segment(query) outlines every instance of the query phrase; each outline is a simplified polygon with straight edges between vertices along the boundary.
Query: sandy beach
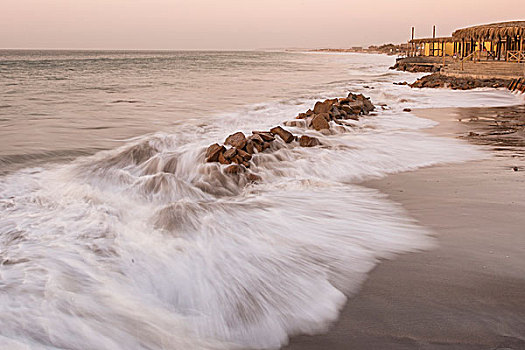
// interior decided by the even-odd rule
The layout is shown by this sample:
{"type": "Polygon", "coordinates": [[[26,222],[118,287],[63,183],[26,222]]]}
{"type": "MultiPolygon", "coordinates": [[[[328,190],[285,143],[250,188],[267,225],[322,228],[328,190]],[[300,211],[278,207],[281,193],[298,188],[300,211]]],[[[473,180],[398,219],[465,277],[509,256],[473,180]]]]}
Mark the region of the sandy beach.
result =
{"type": "Polygon", "coordinates": [[[502,124],[481,116],[498,116],[503,112],[518,114],[522,107],[509,108],[436,109],[415,111],[418,116],[437,120],[440,124],[428,132],[450,137],[460,137],[484,146],[490,154],[488,159],[457,164],[435,166],[390,176],[380,180],[368,181],[363,185],[383,191],[395,202],[401,203],[411,217],[434,232],[438,247],[430,251],[402,255],[391,261],[384,261],[375,268],[357,295],[350,298],[339,319],[327,334],[316,336],[302,336],[292,339],[288,349],[525,349],[525,215],[525,164],[522,133],[498,132],[502,124]]]}

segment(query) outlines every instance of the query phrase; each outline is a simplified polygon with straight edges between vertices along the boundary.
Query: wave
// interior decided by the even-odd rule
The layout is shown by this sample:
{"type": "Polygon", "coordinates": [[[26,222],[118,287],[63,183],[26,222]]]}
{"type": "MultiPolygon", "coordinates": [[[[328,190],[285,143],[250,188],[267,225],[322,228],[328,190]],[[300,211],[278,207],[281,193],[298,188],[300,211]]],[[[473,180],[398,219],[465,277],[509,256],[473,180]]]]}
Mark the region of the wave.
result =
{"type": "MultiPolygon", "coordinates": [[[[276,140],[271,153],[255,153],[250,170],[262,178],[259,183],[247,183],[244,177],[226,174],[222,165],[203,162],[207,145],[224,139],[230,132],[268,129],[312,106],[313,99],[320,95],[331,98],[349,89],[363,90],[362,84],[341,82],[320,91],[305,91],[286,100],[247,106],[234,113],[218,114],[203,120],[181,122],[171,133],[155,133],[131,140],[122,147],[85,156],[67,164],[22,169],[0,177],[0,313],[0,345],[13,348],[78,349],[162,349],[279,348],[293,334],[322,332],[336,319],[348,296],[355,293],[371,269],[381,260],[400,253],[430,248],[435,244],[430,231],[418,225],[400,206],[378,191],[359,185],[363,180],[440,163],[464,161],[486,157],[484,152],[460,141],[433,136],[420,131],[436,124],[399,110],[408,104],[420,106],[479,104],[479,100],[495,103],[484,91],[457,93],[404,90],[392,85],[392,79],[409,75],[395,73],[389,82],[373,80],[374,89],[366,90],[374,102],[385,102],[390,109],[362,119],[340,133],[328,136],[312,131],[288,128],[296,134],[305,132],[320,139],[322,146],[305,149],[276,140]]],[[[507,104],[512,100],[502,93],[496,92],[507,104]]]]}

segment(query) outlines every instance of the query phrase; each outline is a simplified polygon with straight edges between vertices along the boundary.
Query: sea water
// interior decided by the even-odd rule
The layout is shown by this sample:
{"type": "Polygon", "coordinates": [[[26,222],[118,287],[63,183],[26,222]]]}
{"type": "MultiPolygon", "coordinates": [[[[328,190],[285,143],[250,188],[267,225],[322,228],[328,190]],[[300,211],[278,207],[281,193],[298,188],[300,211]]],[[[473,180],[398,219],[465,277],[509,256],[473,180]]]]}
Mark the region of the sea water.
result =
{"type": "Polygon", "coordinates": [[[465,143],[423,132],[436,123],[401,111],[405,108],[510,105],[518,100],[507,91],[412,90],[392,82],[417,79],[418,74],[388,71],[395,58],[381,55],[304,53],[300,52],[172,52],[0,51],[0,349],[213,349],[280,348],[292,335],[321,333],[338,317],[339,311],[379,261],[399,254],[433,247],[432,233],[415,223],[402,208],[380,192],[360,185],[361,181],[441,163],[484,158],[486,153],[465,143]],[[378,108],[374,115],[363,117],[343,132],[327,136],[314,131],[288,127],[294,134],[308,134],[321,140],[322,146],[307,149],[275,140],[272,151],[254,155],[251,171],[262,177],[259,183],[247,183],[243,178],[224,174],[220,164],[203,162],[206,147],[237,131],[267,130],[312,107],[316,100],[344,96],[350,92],[366,94],[378,108]]]}

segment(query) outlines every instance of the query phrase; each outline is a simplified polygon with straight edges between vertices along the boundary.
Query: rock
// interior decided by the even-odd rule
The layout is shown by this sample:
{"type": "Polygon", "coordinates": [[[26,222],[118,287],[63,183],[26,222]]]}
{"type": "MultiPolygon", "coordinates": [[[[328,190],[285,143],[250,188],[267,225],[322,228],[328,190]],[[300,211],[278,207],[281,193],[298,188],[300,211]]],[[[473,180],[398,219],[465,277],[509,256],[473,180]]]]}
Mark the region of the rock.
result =
{"type": "Polygon", "coordinates": [[[326,100],[323,102],[319,102],[321,101],[316,102],[313,111],[314,114],[327,113],[329,112],[334,102],[333,100],[326,100]]]}
{"type": "Polygon", "coordinates": [[[347,115],[344,119],[348,120],[349,119],[357,121],[359,120],[359,116],[358,115],[354,115],[348,114],[350,115],[347,115]]]}
{"type": "Polygon", "coordinates": [[[479,136],[479,134],[474,132],[469,132],[469,135],[468,136],[472,137],[479,136]]]}
{"type": "Polygon", "coordinates": [[[232,162],[238,164],[242,164],[244,163],[244,159],[239,155],[236,155],[236,156],[232,158],[232,162]]]}
{"type": "Polygon", "coordinates": [[[410,112],[413,111],[409,108],[405,108],[404,107],[403,112],[410,112]]]}
{"type": "Polygon", "coordinates": [[[232,164],[224,169],[224,173],[227,174],[238,174],[242,171],[242,167],[240,165],[236,164],[232,164]]]}
{"type": "Polygon", "coordinates": [[[290,121],[286,121],[282,124],[285,126],[292,127],[306,127],[306,121],[304,120],[294,120],[290,121]]]}
{"type": "Polygon", "coordinates": [[[465,90],[483,87],[505,87],[509,82],[509,80],[499,79],[476,79],[468,77],[458,77],[460,78],[446,76],[439,73],[432,73],[434,74],[427,75],[419,79],[415,82],[409,85],[413,88],[449,88],[455,90],[465,90]]]}
{"type": "Polygon", "coordinates": [[[364,105],[362,101],[353,101],[347,104],[343,105],[342,104],[342,109],[348,114],[358,115],[363,112],[364,105]]]}
{"type": "Polygon", "coordinates": [[[328,121],[326,120],[324,116],[317,114],[319,115],[314,115],[314,116],[311,122],[311,126],[316,130],[319,131],[325,129],[329,129],[330,127],[328,121]]]}
{"type": "Polygon", "coordinates": [[[368,98],[365,98],[363,101],[363,107],[365,114],[367,114],[372,111],[375,110],[375,107],[368,98]]]}
{"type": "Polygon", "coordinates": [[[308,116],[310,116],[314,114],[314,112],[310,109],[308,109],[305,114],[308,116]]]}
{"type": "Polygon", "coordinates": [[[221,164],[231,164],[231,161],[227,159],[224,157],[224,153],[222,152],[219,154],[218,161],[221,164]]]}
{"type": "Polygon", "coordinates": [[[226,160],[230,160],[234,159],[234,158],[237,154],[237,149],[233,147],[224,152],[224,157],[226,160]]]}
{"type": "Polygon", "coordinates": [[[298,119],[304,119],[308,117],[309,116],[305,113],[301,113],[295,118],[298,119]]]}
{"type": "Polygon", "coordinates": [[[311,147],[316,146],[320,144],[319,140],[317,138],[308,136],[306,135],[302,135],[299,139],[299,143],[301,147],[311,147]]]}
{"type": "Polygon", "coordinates": [[[519,172],[519,168],[516,166],[512,168],[514,169],[513,170],[517,172],[518,170],[519,172]]]}
{"type": "Polygon", "coordinates": [[[237,155],[240,156],[243,160],[244,161],[250,161],[252,157],[253,156],[249,153],[239,149],[237,149],[237,155]]]}
{"type": "Polygon", "coordinates": [[[263,151],[269,148],[270,148],[271,144],[268,142],[264,142],[262,146],[263,150],[263,151]]]}
{"type": "Polygon", "coordinates": [[[331,121],[331,118],[329,113],[319,113],[321,114],[317,114],[323,117],[323,119],[324,117],[326,121],[329,122],[331,121]]]}
{"type": "Polygon", "coordinates": [[[331,115],[332,115],[334,119],[340,119],[342,118],[340,110],[335,106],[336,105],[332,106],[331,115]]]}
{"type": "Polygon", "coordinates": [[[249,140],[246,145],[245,148],[247,153],[252,154],[254,154],[255,147],[254,146],[254,142],[250,140],[249,140]]]}
{"type": "Polygon", "coordinates": [[[273,134],[279,135],[286,143],[289,143],[293,141],[294,139],[293,134],[279,126],[275,127],[270,130],[273,134]]]}
{"type": "Polygon", "coordinates": [[[347,132],[347,131],[344,126],[340,125],[336,125],[334,128],[334,132],[335,131],[339,133],[343,133],[347,132]]]}
{"type": "Polygon", "coordinates": [[[262,144],[264,141],[260,135],[258,134],[253,134],[248,138],[248,142],[252,142],[254,145],[257,144],[262,144]]]}
{"type": "Polygon", "coordinates": [[[214,162],[218,161],[219,154],[225,150],[224,146],[218,145],[220,144],[215,143],[215,144],[209,146],[206,152],[206,162],[214,162]]]}
{"type": "Polygon", "coordinates": [[[261,131],[254,131],[251,133],[258,135],[263,141],[270,142],[276,140],[271,132],[261,131]]]}
{"type": "Polygon", "coordinates": [[[256,149],[258,153],[263,152],[264,148],[263,147],[264,142],[260,143],[255,143],[253,144],[255,149],[256,149]]]}
{"type": "Polygon", "coordinates": [[[242,132],[237,132],[233,134],[229,136],[228,136],[224,143],[226,144],[224,145],[230,145],[239,149],[240,149],[244,148],[247,142],[247,140],[245,136],[242,132]]]}
{"type": "Polygon", "coordinates": [[[263,179],[259,176],[253,173],[249,172],[246,176],[246,179],[251,182],[258,182],[262,180],[263,179]]]}

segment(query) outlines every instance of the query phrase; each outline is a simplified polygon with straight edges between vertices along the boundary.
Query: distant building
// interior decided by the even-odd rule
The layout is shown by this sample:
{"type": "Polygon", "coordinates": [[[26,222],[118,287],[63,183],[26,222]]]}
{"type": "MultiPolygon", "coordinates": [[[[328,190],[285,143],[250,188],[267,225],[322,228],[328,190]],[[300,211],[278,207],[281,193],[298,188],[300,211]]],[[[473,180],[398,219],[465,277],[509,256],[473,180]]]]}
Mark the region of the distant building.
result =
{"type": "Polygon", "coordinates": [[[513,21],[476,26],[455,30],[450,37],[438,37],[413,39],[408,42],[408,46],[405,52],[407,57],[403,60],[403,64],[420,65],[431,65],[437,68],[441,68],[441,74],[458,77],[468,76],[472,78],[486,79],[490,78],[513,79],[525,76],[525,21],[513,21]]]}
{"type": "Polygon", "coordinates": [[[407,56],[411,57],[418,56],[439,56],[437,57],[450,56],[464,58],[468,57],[474,60],[492,60],[514,62],[520,63],[525,61],[524,39],[525,33],[525,21],[514,21],[475,26],[457,30],[453,33],[451,37],[440,37],[413,39],[408,42],[409,46],[407,52],[407,56]]]}

